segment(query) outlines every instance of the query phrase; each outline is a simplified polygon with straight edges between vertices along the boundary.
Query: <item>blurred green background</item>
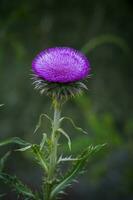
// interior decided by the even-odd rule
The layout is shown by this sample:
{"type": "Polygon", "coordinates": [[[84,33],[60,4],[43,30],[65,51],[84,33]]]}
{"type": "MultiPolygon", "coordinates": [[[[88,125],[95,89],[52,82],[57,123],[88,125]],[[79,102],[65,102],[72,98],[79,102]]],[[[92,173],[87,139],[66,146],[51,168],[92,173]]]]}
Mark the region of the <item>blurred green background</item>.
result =
{"type": "MultiPolygon", "coordinates": [[[[63,115],[72,117],[75,122],[89,132],[88,136],[82,134],[77,132],[68,124],[63,125],[68,130],[73,141],[72,150],[74,154],[79,152],[86,146],[90,144],[108,143],[107,147],[90,160],[87,167],[88,171],[84,176],[80,177],[80,182],[73,185],[68,191],[68,196],[65,196],[61,199],[68,200],[80,199],[91,200],[133,200],[133,114],[132,110],[133,94],[132,87],[133,83],[132,78],[133,67],[132,67],[133,17],[133,2],[130,0],[92,0],[94,1],[86,0],[25,0],[21,1],[13,0],[0,0],[0,103],[6,104],[0,109],[0,140],[14,136],[20,137],[26,140],[37,142],[41,136],[41,131],[34,137],[33,133],[40,114],[45,113],[52,115],[51,103],[49,98],[44,96],[40,96],[38,92],[33,89],[31,78],[31,62],[37,53],[46,48],[56,46],[68,46],[79,49],[83,48],[91,62],[92,70],[92,75],[88,82],[89,91],[82,96],[71,100],[64,106],[63,115]]],[[[26,183],[34,189],[38,188],[41,181],[41,173],[28,153],[20,153],[12,151],[12,156],[10,156],[5,169],[11,174],[16,174],[26,183]]],[[[16,200],[15,194],[11,193],[9,188],[0,182],[0,193],[9,193],[1,199],[9,200],[16,200]]],[[[0,157],[9,150],[16,148],[16,145],[11,145],[0,149],[0,157]]],[[[49,125],[46,120],[43,127],[47,132],[49,129],[49,125]]],[[[64,150],[66,154],[69,153],[64,139],[64,150]]]]}

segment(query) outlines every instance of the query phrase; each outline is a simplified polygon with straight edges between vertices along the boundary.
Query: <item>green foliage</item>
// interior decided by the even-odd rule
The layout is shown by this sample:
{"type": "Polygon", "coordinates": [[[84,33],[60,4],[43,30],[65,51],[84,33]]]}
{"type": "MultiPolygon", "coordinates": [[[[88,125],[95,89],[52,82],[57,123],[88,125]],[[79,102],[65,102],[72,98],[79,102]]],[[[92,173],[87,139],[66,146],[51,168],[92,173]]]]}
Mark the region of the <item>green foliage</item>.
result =
{"type": "Polygon", "coordinates": [[[40,151],[40,146],[35,144],[31,146],[32,151],[35,157],[35,158],[42,168],[42,170],[43,168],[46,173],[48,172],[48,168],[47,163],[45,158],[46,158],[45,152],[41,150],[40,151]]]}
{"type": "Polygon", "coordinates": [[[14,138],[11,138],[4,140],[0,142],[0,147],[3,146],[10,144],[16,144],[24,146],[30,145],[28,144],[31,144],[17,137],[12,137],[14,138]]]}
{"type": "Polygon", "coordinates": [[[25,200],[28,199],[26,200],[31,199],[35,199],[35,195],[33,193],[30,188],[29,188],[24,184],[15,176],[11,176],[5,173],[0,173],[0,178],[5,184],[9,185],[9,186],[18,196],[19,198],[20,196],[24,197],[25,200]]]}
{"type": "Polygon", "coordinates": [[[57,195],[62,193],[65,188],[71,185],[72,182],[74,182],[76,177],[82,172],[85,167],[86,164],[88,160],[90,155],[93,153],[97,152],[98,151],[103,147],[106,145],[104,144],[102,145],[98,145],[94,147],[93,146],[89,146],[86,150],[84,150],[82,154],[77,157],[77,159],[73,165],[72,169],[68,170],[70,171],[66,173],[66,174],[53,189],[50,196],[50,199],[54,199],[57,195]]]}
{"type": "Polygon", "coordinates": [[[64,121],[65,119],[71,122],[72,126],[77,130],[84,133],[85,134],[89,134],[87,132],[82,129],[83,128],[76,126],[78,125],[75,125],[74,121],[69,117],[62,117],[60,120],[60,122],[64,121]]]}
{"type": "MultiPolygon", "coordinates": [[[[80,155],[74,158],[70,155],[63,158],[62,155],[56,158],[57,149],[54,149],[55,147],[57,148],[58,146],[59,133],[67,138],[68,142],[69,149],[71,150],[71,140],[69,136],[60,126],[63,120],[69,120],[75,129],[82,132],[86,134],[86,132],[81,128],[76,126],[72,119],[68,117],[62,117],[61,119],[57,109],[56,111],[54,120],[45,114],[40,115],[38,123],[36,127],[35,132],[41,127],[42,121],[42,117],[46,117],[51,122],[52,132],[51,137],[44,133],[42,138],[40,144],[33,144],[16,137],[5,140],[0,142],[0,146],[11,144],[17,144],[23,147],[15,150],[16,151],[24,152],[30,150],[38,164],[40,165],[45,175],[45,180],[42,187],[45,188],[45,194],[43,194],[46,198],[46,200],[51,200],[56,198],[59,194],[63,193],[66,187],[68,187],[83,170],[91,154],[101,149],[105,145],[98,145],[94,147],[92,146],[87,147],[80,155]],[[57,166],[62,163],[67,161],[71,162],[72,168],[65,173],[65,175],[60,175],[60,170],[55,170],[55,168],[60,168],[57,166]]],[[[1,171],[0,175],[0,179],[5,182],[4,183],[9,185],[19,196],[17,197],[22,196],[26,199],[40,199],[33,192],[15,176],[12,176],[2,172],[3,167],[6,160],[9,155],[9,152],[1,159],[0,166],[1,171]]]]}
{"type": "Polygon", "coordinates": [[[43,137],[41,142],[40,145],[40,150],[44,150],[43,149],[45,146],[46,141],[47,143],[47,134],[45,133],[43,133],[43,137]]]}
{"type": "Polygon", "coordinates": [[[44,147],[45,141],[46,138],[44,136],[40,144],[40,145],[35,144],[31,144],[23,148],[17,149],[14,151],[18,151],[23,152],[29,150],[31,150],[31,152],[33,155],[38,164],[39,164],[46,173],[48,172],[47,159],[46,161],[47,155],[48,154],[46,150],[45,152],[43,148],[44,147]]]}
{"type": "Polygon", "coordinates": [[[71,140],[68,134],[61,128],[57,129],[57,131],[61,133],[67,138],[68,142],[68,146],[71,151],[71,140]]]}
{"type": "Polygon", "coordinates": [[[52,126],[52,119],[46,114],[41,114],[39,118],[39,120],[34,131],[35,134],[39,128],[40,128],[42,123],[42,119],[45,118],[49,120],[52,126]]]}

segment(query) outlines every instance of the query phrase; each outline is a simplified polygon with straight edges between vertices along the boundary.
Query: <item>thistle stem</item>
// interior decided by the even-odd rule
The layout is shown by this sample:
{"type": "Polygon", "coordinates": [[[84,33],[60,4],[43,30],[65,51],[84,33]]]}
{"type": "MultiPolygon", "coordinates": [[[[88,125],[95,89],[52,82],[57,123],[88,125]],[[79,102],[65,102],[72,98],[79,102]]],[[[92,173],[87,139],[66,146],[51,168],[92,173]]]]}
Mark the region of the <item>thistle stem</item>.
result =
{"type": "Polygon", "coordinates": [[[52,130],[51,141],[51,150],[50,163],[49,176],[49,180],[54,180],[54,173],[56,168],[57,162],[57,151],[58,145],[59,133],[56,131],[58,130],[60,125],[59,121],[60,117],[60,107],[58,103],[56,102],[54,106],[54,117],[52,130]]]}
{"type": "Polygon", "coordinates": [[[60,125],[60,120],[61,108],[61,104],[56,100],[54,100],[54,115],[52,127],[51,141],[49,162],[49,166],[47,179],[46,190],[46,200],[51,200],[50,197],[51,190],[54,182],[56,178],[55,175],[58,159],[58,153],[57,148],[58,150],[58,144],[59,134],[57,130],[59,129],[60,125]]]}

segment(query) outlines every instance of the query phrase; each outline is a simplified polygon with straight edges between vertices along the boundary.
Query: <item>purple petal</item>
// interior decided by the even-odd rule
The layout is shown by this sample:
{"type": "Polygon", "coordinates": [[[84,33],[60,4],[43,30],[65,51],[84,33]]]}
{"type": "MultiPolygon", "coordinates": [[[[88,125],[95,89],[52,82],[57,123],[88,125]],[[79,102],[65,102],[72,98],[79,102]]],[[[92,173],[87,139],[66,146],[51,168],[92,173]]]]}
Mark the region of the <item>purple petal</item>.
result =
{"type": "Polygon", "coordinates": [[[80,52],[72,48],[66,47],[56,47],[54,48],[50,48],[43,51],[38,54],[35,58],[32,63],[32,69],[35,74],[40,77],[50,82],[54,82],[65,83],[77,81],[84,79],[89,73],[90,71],[90,64],[87,58],[80,52]]]}

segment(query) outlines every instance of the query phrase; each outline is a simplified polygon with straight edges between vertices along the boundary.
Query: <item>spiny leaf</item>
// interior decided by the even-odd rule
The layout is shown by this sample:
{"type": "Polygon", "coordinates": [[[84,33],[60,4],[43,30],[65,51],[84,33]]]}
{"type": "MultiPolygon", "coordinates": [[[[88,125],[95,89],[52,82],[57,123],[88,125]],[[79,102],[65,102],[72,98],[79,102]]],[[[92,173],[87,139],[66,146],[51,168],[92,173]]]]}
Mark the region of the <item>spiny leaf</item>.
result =
{"type": "Polygon", "coordinates": [[[63,159],[62,155],[61,155],[58,160],[58,163],[62,162],[71,161],[75,161],[79,159],[77,158],[72,158],[71,154],[69,157],[64,157],[63,159]]]}
{"type": "Polygon", "coordinates": [[[44,146],[47,139],[47,137],[46,133],[43,133],[43,137],[41,142],[40,145],[40,150],[42,150],[44,146]]]}
{"type": "Polygon", "coordinates": [[[102,145],[98,145],[94,147],[92,146],[90,146],[82,152],[80,156],[78,156],[78,160],[76,162],[75,161],[73,166],[72,168],[62,179],[53,189],[50,196],[51,198],[52,199],[56,197],[59,192],[63,190],[70,185],[78,174],[82,171],[86,164],[90,154],[91,154],[98,151],[99,150],[104,146],[106,145],[104,144],[102,145]]]}
{"type": "Polygon", "coordinates": [[[80,127],[76,126],[74,122],[71,118],[67,117],[63,117],[60,119],[60,123],[61,122],[66,119],[67,120],[69,120],[75,129],[84,133],[85,134],[89,134],[80,127]]]}
{"type": "Polygon", "coordinates": [[[43,154],[42,150],[39,145],[33,144],[31,144],[27,146],[26,147],[15,150],[16,151],[21,151],[22,152],[27,150],[30,149],[32,150],[32,152],[34,155],[37,161],[46,172],[48,171],[47,165],[43,154]]]}
{"type": "Polygon", "coordinates": [[[12,144],[18,144],[24,146],[26,146],[30,144],[30,143],[27,142],[17,137],[12,137],[14,138],[10,138],[0,142],[0,147],[5,145],[12,144]]]}
{"type": "Polygon", "coordinates": [[[68,146],[71,151],[71,140],[68,134],[61,128],[60,128],[56,131],[59,131],[61,133],[67,138],[68,142],[68,146]]]}
{"type": "Polygon", "coordinates": [[[52,119],[46,114],[41,114],[39,118],[39,120],[34,131],[34,135],[36,133],[39,128],[40,128],[42,123],[42,119],[43,117],[48,119],[51,123],[52,125],[52,119]]]}
{"type": "Polygon", "coordinates": [[[32,145],[31,149],[32,147],[32,152],[33,152],[37,161],[46,172],[48,172],[48,169],[46,161],[44,156],[41,150],[40,151],[40,146],[38,145],[34,145],[36,144],[32,145]]]}
{"type": "Polygon", "coordinates": [[[0,160],[0,172],[3,170],[4,166],[5,163],[11,152],[9,150],[0,160]]]}
{"type": "Polygon", "coordinates": [[[29,197],[33,199],[35,199],[35,195],[33,193],[30,188],[29,188],[19,180],[16,176],[12,176],[5,173],[1,173],[0,175],[0,179],[2,179],[4,183],[9,185],[13,190],[14,191],[19,195],[21,195],[25,197],[29,197]]]}
{"type": "Polygon", "coordinates": [[[33,145],[29,145],[23,148],[17,149],[14,151],[19,151],[23,152],[31,148],[32,146],[33,145]]]}

